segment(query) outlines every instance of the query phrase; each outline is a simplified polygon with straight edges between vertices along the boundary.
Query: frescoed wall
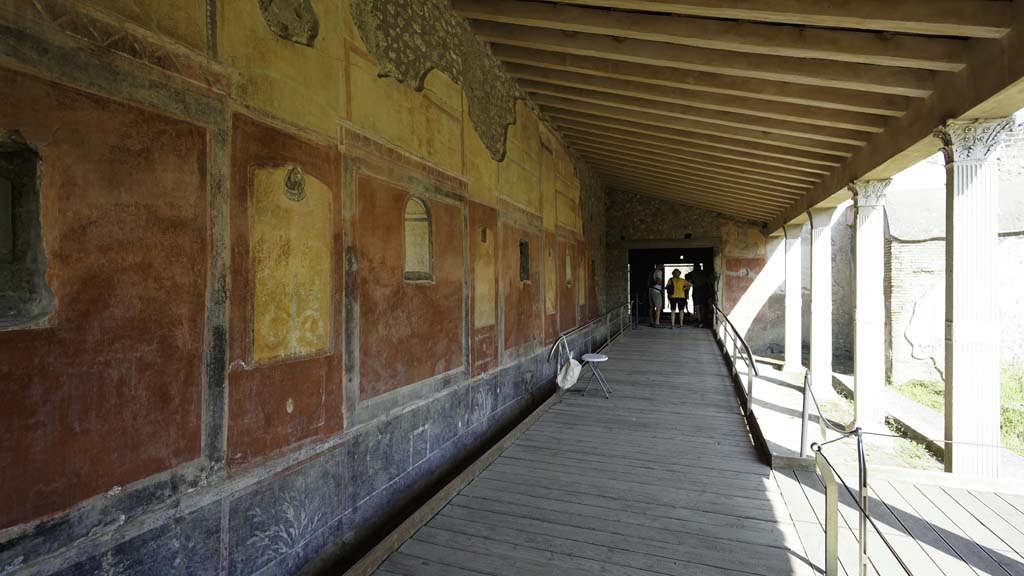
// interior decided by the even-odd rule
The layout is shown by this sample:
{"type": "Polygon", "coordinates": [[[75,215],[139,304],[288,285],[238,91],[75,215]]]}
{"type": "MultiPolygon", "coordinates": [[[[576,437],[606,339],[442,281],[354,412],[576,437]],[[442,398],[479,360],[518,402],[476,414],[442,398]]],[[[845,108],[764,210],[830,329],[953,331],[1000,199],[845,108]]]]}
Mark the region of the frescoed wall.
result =
{"type": "MultiPolygon", "coordinates": [[[[0,109],[0,141],[23,139],[40,157],[40,228],[52,314],[0,331],[0,573],[86,573],[295,574],[314,556],[328,552],[342,570],[431,490],[552,393],[555,367],[545,355],[559,334],[604,311],[588,258],[602,261],[604,189],[549,128],[481,44],[435,45],[429,36],[400,57],[437,64],[419,78],[392,78],[401,67],[379,48],[400,39],[384,2],[373,0],[170,0],[163,2],[38,0],[0,13],[0,109]]],[[[424,30],[462,20],[423,0],[402,5],[430,19],[424,30]]],[[[578,351],[602,337],[587,328],[569,342],[578,351]]]]}
{"type": "Polygon", "coordinates": [[[41,225],[48,263],[48,281],[57,301],[53,314],[41,324],[0,330],[0,529],[54,514],[99,493],[184,465],[200,457],[202,427],[203,317],[208,279],[209,217],[207,194],[207,131],[190,122],[16,72],[0,69],[0,127],[18,131],[41,156],[41,225]]]}

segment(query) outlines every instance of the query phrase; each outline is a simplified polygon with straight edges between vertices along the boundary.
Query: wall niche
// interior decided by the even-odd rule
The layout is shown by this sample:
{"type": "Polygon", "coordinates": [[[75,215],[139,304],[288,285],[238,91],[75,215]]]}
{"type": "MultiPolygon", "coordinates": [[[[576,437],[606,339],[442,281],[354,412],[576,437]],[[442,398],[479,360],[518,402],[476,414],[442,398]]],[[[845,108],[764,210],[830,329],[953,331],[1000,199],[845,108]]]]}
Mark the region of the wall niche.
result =
{"type": "Polygon", "coordinates": [[[39,191],[41,179],[41,159],[38,153],[17,130],[0,129],[0,329],[26,328],[45,319],[54,310],[55,298],[46,281],[47,262],[42,241],[39,191]]]}

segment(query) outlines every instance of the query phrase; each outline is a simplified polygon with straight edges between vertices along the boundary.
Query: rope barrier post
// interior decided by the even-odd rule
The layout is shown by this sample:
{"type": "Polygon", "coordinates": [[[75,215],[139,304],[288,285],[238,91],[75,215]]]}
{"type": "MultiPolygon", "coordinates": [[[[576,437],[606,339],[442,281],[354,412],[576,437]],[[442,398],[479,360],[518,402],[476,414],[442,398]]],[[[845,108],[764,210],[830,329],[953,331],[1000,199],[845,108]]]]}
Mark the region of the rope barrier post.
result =
{"type": "Polygon", "coordinates": [[[813,448],[816,453],[815,461],[817,471],[825,486],[825,576],[838,576],[838,488],[836,479],[830,467],[825,461],[819,447],[815,445],[813,448]]]}
{"type": "Polygon", "coordinates": [[[859,473],[858,484],[859,491],[858,498],[860,503],[859,518],[860,541],[859,546],[859,575],[867,576],[868,560],[868,533],[867,529],[868,517],[868,498],[867,475],[866,458],[862,430],[857,427],[855,434],[857,439],[858,459],[858,469],[859,473]]]}
{"type": "Polygon", "coordinates": [[[806,457],[809,419],[810,403],[810,396],[809,379],[805,371],[804,382],[802,416],[801,426],[800,457],[802,458],[806,457]]]}

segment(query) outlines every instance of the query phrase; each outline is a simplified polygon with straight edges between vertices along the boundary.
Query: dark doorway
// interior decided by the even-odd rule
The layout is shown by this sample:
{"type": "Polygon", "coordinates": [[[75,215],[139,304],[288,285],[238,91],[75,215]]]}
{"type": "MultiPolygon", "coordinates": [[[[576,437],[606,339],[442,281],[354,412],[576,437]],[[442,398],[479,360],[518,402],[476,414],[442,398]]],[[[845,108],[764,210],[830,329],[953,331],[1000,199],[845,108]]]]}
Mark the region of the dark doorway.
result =
{"type": "MultiPolygon", "coordinates": [[[[703,248],[668,248],[646,249],[630,249],[628,253],[628,277],[630,298],[638,301],[640,322],[644,323],[650,314],[650,301],[648,293],[653,271],[657,268],[661,269],[666,279],[670,277],[672,268],[681,267],[685,270],[692,268],[696,270],[703,270],[709,279],[715,278],[714,263],[714,249],[710,247],[703,248]]],[[[667,322],[667,314],[662,314],[662,320],[667,322]]],[[[691,312],[693,307],[691,302],[691,312]]]]}

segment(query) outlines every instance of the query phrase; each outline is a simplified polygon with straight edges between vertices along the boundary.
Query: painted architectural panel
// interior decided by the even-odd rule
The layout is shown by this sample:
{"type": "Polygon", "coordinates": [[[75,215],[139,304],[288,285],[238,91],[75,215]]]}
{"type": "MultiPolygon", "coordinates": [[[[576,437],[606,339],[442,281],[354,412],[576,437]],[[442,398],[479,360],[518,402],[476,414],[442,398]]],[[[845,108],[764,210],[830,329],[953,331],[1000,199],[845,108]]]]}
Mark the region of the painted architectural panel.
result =
{"type": "Polygon", "coordinates": [[[232,119],[231,180],[231,204],[232,296],[230,306],[227,451],[228,464],[237,468],[310,438],[329,435],[343,428],[341,339],[342,277],[341,251],[334,248],[340,243],[340,203],[338,199],[341,157],[334,146],[316,144],[237,113],[232,119]]]}
{"type": "Polygon", "coordinates": [[[540,290],[541,286],[541,270],[531,263],[540,261],[542,252],[541,242],[543,237],[541,233],[506,221],[501,223],[502,250],[501,259],[503,263],[501,274],[503,286],[504,308],[504,350],[509,351],[525,346],[540,344],[542,335],[540,290]],[[520,242],[525,242],[524,251],[529,253],[529,280],[522,281],[520,271],[520,242]]]}
{"type": "Polygon", "coordinates": [[[42,231],[49,264],[48,278],[58,303],[46,327],[0,331],[0,424],[0,529],[62,510],[86,498],[192,461],[200,456],[204,322],[209,251],[207,174],[207,132],[200,126],[0,68],[0,127],[19,131],[42,155],[40,202],[42,231]]]}
{"type": "Polygon", "coordinates": [[[558,286],[559,270],[558,243],[554,232],[544,230],[544,279],[545,283],[544,294],[544,338],[545,344],[552,344],[559,332],[558,309],[559,290],[558,286]]]}
{"type": "Polygon", "coordinates": [[[332,229],[331,190],[321,181],[310,175],[304,175],[297,165],[254,169],[252,175],[252,193],[249,211],[254,290],[253,359],[257,362],[291,356],[300,356],[326,351],[329,345],[332,274],[332,229]]]}
{"type": "MultiPolygon", "coordinates": [[[[359,300],[360,401],[463,367],[463,306],[465,274],[463,207],[451,201],[424,194],[416,194],[426,203],[432,218],[434,266],[434,280],[429,282],[411,282],[403,279],[403,222],[406,203],[410,195],[409,187],[366,174],[360,174],[356,179],[356,210],[353,239],[359,300]]],[[[414,177],[413,184],[421,188],[423,183],[414,177]]]]}
{"type": "Polygon", "coordinates": [[[471,361],[474,375],[490,370],[497,364],[497,316],[498,293],[497,280],[499,235],[497,210],[475,202],[470,202],[468,212],[470,231],[468,238],[470,245],[470,261],[472,285],[471,361]]]}
{"type": "Polygon", "coordinates": [[[557,245],[557,251],[559,276],[558,281],[559,303],[559,331],[563,332],[574,328],[577,324],[576,296],[577,292],[576,285],[577,277],[576,264],[577,260],[575,243],[559,238],[557,245]]]}

